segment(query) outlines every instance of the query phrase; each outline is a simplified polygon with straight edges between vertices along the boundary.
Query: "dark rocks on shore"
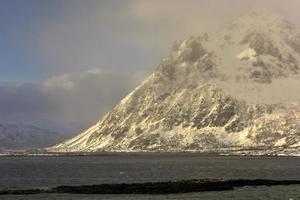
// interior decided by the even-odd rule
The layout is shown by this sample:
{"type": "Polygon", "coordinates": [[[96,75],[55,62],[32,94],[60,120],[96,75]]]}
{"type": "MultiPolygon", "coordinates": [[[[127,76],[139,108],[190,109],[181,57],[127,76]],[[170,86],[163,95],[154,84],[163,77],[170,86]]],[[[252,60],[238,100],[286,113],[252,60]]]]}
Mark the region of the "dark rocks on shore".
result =
{"type": "Polygon", "coordinates": [[[110,184],[91,185],[71,186],[60,186],[48,189],[39,189],[17,190],[4,190],[0,191],[0,195],[25,195],[45,193],[58,193],[81,194],[167,194],[184,193],[195,192],[214,191],[218,191],[233,190],[237,187],[252,186],[263,186],[286,185],[291,185],[300,184],[300,180],[279,180],[257,179],[252,180],[246,179],[229,180],[211,179],[204,179],[200,180],[184,180],[164,182],[144,183],[132,183],[110,184]]]}

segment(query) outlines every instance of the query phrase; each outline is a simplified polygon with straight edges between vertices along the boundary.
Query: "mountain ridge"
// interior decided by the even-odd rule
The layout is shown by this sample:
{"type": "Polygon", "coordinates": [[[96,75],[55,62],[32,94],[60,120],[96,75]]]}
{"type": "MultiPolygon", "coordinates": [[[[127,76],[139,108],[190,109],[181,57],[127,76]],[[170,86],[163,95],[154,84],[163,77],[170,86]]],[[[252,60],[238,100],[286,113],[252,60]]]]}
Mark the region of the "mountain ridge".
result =
{"type": "Polygon", "coordinates": [[[38,127],[33,125],[7,124],[9,123],[0,123],[0,151],[18,151],[22,150],[40,148],[49,146],[61,141],[66,138],[61,135],[38,127]]]}
{"type": "Polygon", "coordinates": [[[192,37],[175,43],[169,55],[164,58],[152,74],[95,125],[80,135],[48,149],[50,151],[68,152],[85,151],[216,151],[222,149],[236,149],[263,148],[262,153],[281,154],[300,154],[300,118],[299,103],[300,97],[299,93],[293,93],[286,97],[284,92],[278,93],[276,89],[288,89],[300,91],[297,83],[300,83],[299,72],[300,53],[298,46],[300,39],[299,30],[292,25],[283,18],[269,13],[254,12],[235,21],[223,31],[212,36],[207,34],[197,37],[192,37]]]}

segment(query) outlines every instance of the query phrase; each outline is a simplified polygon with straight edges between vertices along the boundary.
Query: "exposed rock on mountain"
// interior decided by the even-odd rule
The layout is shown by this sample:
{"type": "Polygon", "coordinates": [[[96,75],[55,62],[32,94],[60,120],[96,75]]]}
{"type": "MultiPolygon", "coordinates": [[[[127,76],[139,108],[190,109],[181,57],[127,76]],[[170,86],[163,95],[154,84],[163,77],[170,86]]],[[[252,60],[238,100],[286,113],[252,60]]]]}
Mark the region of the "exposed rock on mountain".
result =
{"type": "Polygon", "coordinates": [[[50,151],[72,152],[81,151],[194,151],[240,152],[271,154],[300,154],[300,78],[299,74],[300,50],[300,31],[282,17],[268,13],[260,12],[254,12],[231,23],[225,30],[213,35],[205,34],[199,37],[194,37],[175,43],[170,53],[147,79],[124,99],[95,125],[80,135],[48,149],[50,151]]]}

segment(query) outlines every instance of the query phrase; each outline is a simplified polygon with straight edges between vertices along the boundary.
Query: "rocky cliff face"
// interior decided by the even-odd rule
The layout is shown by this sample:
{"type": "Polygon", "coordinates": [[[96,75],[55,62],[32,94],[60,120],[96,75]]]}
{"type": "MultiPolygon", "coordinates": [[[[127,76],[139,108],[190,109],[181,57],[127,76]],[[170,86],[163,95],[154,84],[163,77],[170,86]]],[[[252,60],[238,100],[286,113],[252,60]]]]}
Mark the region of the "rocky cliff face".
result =
{"type": "Polygon", "coordinates": [[[233,22],[224,30],[214,35],[205,34],[198,37],[194,37],[175,43],[170,53],[144,82],[126,97],[110,112],[106,115],[95,125],[80,135],[48,149],[50,151],[72,152],[77,151],[194,151],[247,152],[269,154],[300,154],[300,148],[300,78],[299,74],[300,50],[300,34],[299,30],[281,17],[268,13],[254,12],[233,22]]]}

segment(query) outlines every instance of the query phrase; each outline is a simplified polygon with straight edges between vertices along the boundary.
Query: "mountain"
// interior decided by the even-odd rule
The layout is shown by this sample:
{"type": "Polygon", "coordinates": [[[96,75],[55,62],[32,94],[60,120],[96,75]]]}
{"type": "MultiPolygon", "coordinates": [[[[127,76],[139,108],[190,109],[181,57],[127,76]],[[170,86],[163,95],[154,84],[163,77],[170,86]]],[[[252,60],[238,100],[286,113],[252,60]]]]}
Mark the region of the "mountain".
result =
{"type": "Polygon", "coordinates": [[[50,145],[52,145],[64,140],[65,139],[62,135],[48,131],[49,130],[42,129],[34,126],[28,125],[22,125],[4,124],[0,124],[0,151],[7,151],[22,150],[34,148],[46,147],[50,145]]]}
{"type": "Polygon", "coordinates": [[[70,152],[121,151],[189,151],[214,152],[238,154],[271,154],[300,155],[300,73],[299,65],[300,59],[300,32],[296,27],[282,17],[267,12],[255,11],[232,22],[223,30],[215,34],[206,34],[196,37],[192,37],[174,44],[169,55],[163,59],[153,73],[132,92],[121,101],[113,110],[105,115],[98,123],[79,135],[55,146],[48,148],[48,151],[70,152]]]}

